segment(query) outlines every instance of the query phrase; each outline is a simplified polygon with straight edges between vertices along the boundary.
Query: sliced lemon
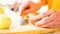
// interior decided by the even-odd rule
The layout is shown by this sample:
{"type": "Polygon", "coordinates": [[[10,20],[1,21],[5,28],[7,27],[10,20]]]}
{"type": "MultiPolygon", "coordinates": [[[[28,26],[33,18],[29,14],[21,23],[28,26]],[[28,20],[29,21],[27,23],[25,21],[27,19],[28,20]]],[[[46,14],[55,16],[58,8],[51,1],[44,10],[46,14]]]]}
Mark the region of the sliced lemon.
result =
{"type": "Polygon", "coordinates": [[[0,29],[5,29],[10,27],[10,23],[11,23],[10,17],[2,15],[0,15],[0,29]]]}

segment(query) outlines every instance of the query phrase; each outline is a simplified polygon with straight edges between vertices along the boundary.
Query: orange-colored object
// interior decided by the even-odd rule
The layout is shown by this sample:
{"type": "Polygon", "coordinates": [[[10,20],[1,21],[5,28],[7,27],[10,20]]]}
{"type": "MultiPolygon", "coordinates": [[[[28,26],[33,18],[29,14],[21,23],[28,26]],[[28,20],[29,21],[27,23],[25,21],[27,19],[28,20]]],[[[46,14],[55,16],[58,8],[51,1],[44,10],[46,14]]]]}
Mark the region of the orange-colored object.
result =
{"type": "Polygon", "coordinates": [[[52,4],[53,2],[51,9],[56,10],[60,10],[60,0],[53,0],[52,4]]]}
{"type": "Polygon", "coordinates": [[[56,10],[60,10],[60,0],[42,0],[41,4],[44,5],[48,4],[48,9],[51,10],[49,9],[56,10]]]}
{"type": "Polygon", "coordinates": [[[21,16],[24,18],[28,18],[28,15],[24,14],[21,16]]]}

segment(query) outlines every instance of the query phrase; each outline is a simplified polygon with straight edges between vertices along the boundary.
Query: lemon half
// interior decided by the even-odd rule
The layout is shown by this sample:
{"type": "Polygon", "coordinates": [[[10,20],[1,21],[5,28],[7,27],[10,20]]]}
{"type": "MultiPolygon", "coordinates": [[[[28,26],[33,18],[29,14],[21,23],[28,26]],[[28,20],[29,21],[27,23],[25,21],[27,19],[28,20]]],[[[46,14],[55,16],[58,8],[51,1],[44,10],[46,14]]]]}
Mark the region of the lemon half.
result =
{"type": "Polygon", "coordinates": [[[5,29],[10,27],[11,20],[10,17],[4,15],[0,15],[0,29],[5,29]]]}

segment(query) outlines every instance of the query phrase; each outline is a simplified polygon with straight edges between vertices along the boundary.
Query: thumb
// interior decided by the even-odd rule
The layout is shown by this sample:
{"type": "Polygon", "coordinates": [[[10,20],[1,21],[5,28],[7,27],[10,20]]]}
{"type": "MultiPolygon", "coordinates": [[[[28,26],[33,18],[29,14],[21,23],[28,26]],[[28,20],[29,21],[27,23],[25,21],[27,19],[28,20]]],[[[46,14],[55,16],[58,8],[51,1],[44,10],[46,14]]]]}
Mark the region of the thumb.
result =
{"type": "Polygon", "coordinates": [[[29,8],[29,2],[27,2],[23,7],[20,15],[21,15],[25,12],[23,11],[29,8]]]}

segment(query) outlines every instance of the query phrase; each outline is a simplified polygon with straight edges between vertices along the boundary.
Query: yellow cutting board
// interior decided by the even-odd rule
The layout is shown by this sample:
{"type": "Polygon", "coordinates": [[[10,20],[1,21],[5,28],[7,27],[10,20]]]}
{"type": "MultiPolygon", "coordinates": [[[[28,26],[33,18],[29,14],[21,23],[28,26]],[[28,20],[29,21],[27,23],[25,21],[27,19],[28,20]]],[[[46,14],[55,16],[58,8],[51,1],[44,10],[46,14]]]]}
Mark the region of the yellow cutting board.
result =
{"type": "Polygon", "coordinates": [[[0,34],[45,34],[54,33],[55,31],[55,29],[43,28],[35,26],[31,24],[29,24],[27,25],[21,26],[20,28],[16,30],[4,29],[5,30],[0,29],[0,34]]]}

